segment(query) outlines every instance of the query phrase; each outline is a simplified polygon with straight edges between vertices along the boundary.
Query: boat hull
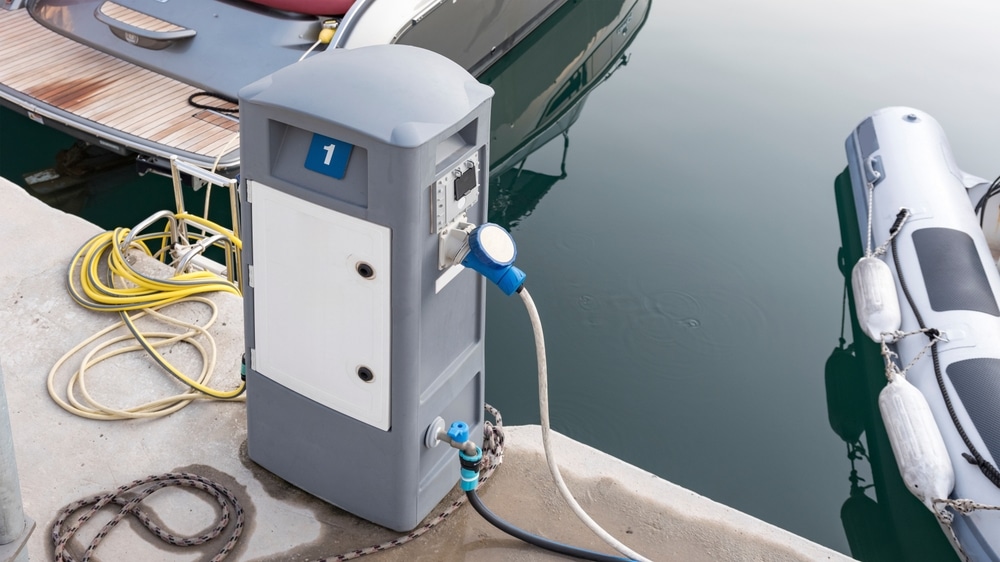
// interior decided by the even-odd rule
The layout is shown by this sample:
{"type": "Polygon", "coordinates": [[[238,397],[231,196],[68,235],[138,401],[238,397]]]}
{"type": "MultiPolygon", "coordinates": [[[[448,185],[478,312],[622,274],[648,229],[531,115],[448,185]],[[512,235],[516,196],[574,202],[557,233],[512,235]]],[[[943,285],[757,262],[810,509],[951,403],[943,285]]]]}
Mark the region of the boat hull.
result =
{"type": "MultiPolygon", "coordinates": [[[[911,213],[883,257],[892,270],[901,312],[901,331],[936,329],[943,335],[933,351],[923,352],[930,339],[923,334],[907,336],[894,345],[901,369],[920,356],[906,371],[906,378],[925,396],[946,444],[955,473],[955,485],[950,497],[970,499],[982,504],[1000,505],[1000,489],[964,456],[973,451],[994,467],[1000,455],[1000,308],[997,303],[1000,277],[970,200],[969,190],[980,193],[985,180],[963,173],[956,164],[942,128],[930,115],[911,108],[895,107],[876,111],[853,131],[846,142],[850,176],[862,239],[868,235],[867,226],[871,218],[871,250],[887,243],[902,208],[911,213]]],[[[953,526],[960,547],[974,560],[997,560],[1000,555],[1000,512],[977,511],[967,515],[956,514],[953,526]]]]}
{"type": "Polygon", "coordinates": [[[0,8],[0,103],[41,123],[118,153],[141,155],[143,168],[166,171],[171,155],[231,176],[238,172],[240,160],[236,105],[212,97],[234,100],[242,87],[306,57],[322,56],[327,49],[396,43],[422,47],[446,55],[477,77],[527,37],[564,4],[566,0],[501,0],[488,11],[475,2],[427,2],[423,0],[355,0],[346,14],[327,17],[272,9],[256,3],[215,0],[172,0],[168,3],[143,0],[32,0],[22,9],[0,8]],[[318,42],[321,30],[336,23],[338,30],[329,46],[318,42]],[[189,103],[193,94],[197,101],[208,108],[189,103]]]}

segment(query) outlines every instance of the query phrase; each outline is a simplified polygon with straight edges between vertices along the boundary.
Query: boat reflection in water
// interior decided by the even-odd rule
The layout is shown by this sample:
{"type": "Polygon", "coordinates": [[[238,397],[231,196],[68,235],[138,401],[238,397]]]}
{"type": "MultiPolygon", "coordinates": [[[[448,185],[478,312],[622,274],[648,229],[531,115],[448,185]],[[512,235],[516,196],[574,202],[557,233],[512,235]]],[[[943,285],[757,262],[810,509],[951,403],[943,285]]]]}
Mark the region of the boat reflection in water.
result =
{"type": "Polygon", "coordinates": [[[530,214],[540,200],[556,182],[566,177],[565,159],[569,144],[568,131],[578,118],[591,91],[627,63],[626,50],[646,20],[650,4],[650,0],[590,1],[569,1],[513,50],[480,77],[480,81],[495,88],[491,118],[491,153],[490,220],[508,228],[515,226],[521,218],[530,214]],[[527,156],[562,135],[562,157],[557,174],[535,172],[526,168],[527,156]]]}
{"type": "Polygon", "coordinates": [[[958,557],[932,514],[906,487],[900,475],[878,407],[878,395],[886,382],[884,365],[878,345],[865,335],[858,324],[850,281],[851,269],[864,253],[849,175],[846,170],[834,181],[842,244],[838,257],[838,266],[844,277],[843,303],[839,343],[826,362],[825,377],[829,420],[832,428],[847,445],[847,456],[851,464],[849,496],[841,508],[841,518],[852,556],[864,562],[958,561],[958,557]],[[858,474],[870,472],[870,481],[858,474]],[[845,336],[853,339],[848,344],[845,336]],[[850,335],[844,334],[849,326],[850,335]]]}

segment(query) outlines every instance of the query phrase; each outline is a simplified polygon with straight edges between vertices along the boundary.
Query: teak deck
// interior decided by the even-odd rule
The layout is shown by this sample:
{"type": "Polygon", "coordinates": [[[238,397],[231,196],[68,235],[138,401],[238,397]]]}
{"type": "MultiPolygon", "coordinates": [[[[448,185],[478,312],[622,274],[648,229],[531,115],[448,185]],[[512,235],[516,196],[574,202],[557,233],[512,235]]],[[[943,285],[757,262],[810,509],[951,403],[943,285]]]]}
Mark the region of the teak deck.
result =
{"type": "Polygon", "coordinates": [[[37,111],[47,106],[90,122],[94,130],[113,129],[118,137],[157,142],[160,155],[189,153],[211,162],[223,151],[227,153],[239,149],[238,122],[215,112],[197,109],[188,104],[188,97],[199,89],[106,54],[57,34],[34,21],[25,9],[10,11],[0,9],[0,95],[27,109],[37,111]],[[38,101],[33,107],[13,98],[4,89],[22,93],[38,101]]]}

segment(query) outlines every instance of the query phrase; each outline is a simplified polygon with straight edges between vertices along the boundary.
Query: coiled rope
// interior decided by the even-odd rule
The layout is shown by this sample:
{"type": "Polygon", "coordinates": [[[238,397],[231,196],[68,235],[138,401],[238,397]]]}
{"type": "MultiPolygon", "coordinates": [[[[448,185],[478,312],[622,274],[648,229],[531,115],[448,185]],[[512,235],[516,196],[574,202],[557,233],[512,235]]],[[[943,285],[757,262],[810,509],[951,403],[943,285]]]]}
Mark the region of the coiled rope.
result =
{"type": "Polygon", "coordinates": [[[188,104],[198,109],[211,110],[234,115],[239,113],[239,100],[223,94],[215,92],[201,91],[191,94],[187,99],[188,104]],[[218,100],[229,106],[222,106],[215,104],[208,104],[197,102],[198,98],[208,98],[218,100]]]}
{"type": "Polygon", "coordinates": [[[91,542],[81,558],[81,562],[88,562],[104,538],[128,515],[134,516],[159,539],[175,546],[186,547],[204,544],[218,537],[230,523],[230,505],[235,512],[236,520],[231,535],[218,554],[211,558],[212,562],[221,562],[232,551],[241,535],[244,527],[244,512],[237,498],[226,488],[206,478],[194,474],[181,472],[156,475],[133,481],[109,493],[101,494],[72,503],[60,510],[52,529],[51,535],[55,549],[55,562],[74,562],[75,558],[69,553],[68,545],[82,525],[102,509],[112,503],[121,507],[116,515],[104,525],[91,542]],[[153,493],[161,489],[172,486],[191,487],[211,495],[221,507],[221,517],[213,529],[207,533],[196,537],[178,536],[161,528],[140,508],[140,504],[153,493]],[[77,511],[87,506],[91,506],[64,530],[62,525],[77,511]]]}
{"type": "MultiPolygon", "coordinates": [[[[104,508],[112,504],[120,506],[118,513],[102,527],[88,545],[80,561],[88,562],[104,538],[128,515],[134,516],[159,539],[174,546],[187,547],[205,544],[219,537],[231,522],[230,505],[235,515],[235,523],[228,539],[210,562],[221,562],[233,551],[243,531],[245,520],[244,512],[236,496],[223,486],[209,479],[194,474],[181,472],[156,475],[134,481],[113,491],[74,502],[60,510],[52,529],[51,536],[55,549],[55,562],[77,562],[69,550],[69,544],[83,524],[104,508]],[[194,537],[182,537],[160,527],[141,509],[141,503],[154,492],[172,486],[196,488],[212,496],[221,507],[220,519],[210,532],[194,537]],[[75,512],[90,507],[63,529],[66,523],[75,512]]],[[[318,562],[343,562],[403,545],[420,537],[442,522],[468,501],[466,495],[462,494],[444,510],[413,531],[388,541],[313,561],[318,562]]],[[[480,474],[479,483],[483,484],[488,480],[503,461],[505,438],[500,412],[486,403],[483,408],[494,418],[494,422],[484,421],[483,451],[484,459],[488,459],[487,467],[480,474]]]]}

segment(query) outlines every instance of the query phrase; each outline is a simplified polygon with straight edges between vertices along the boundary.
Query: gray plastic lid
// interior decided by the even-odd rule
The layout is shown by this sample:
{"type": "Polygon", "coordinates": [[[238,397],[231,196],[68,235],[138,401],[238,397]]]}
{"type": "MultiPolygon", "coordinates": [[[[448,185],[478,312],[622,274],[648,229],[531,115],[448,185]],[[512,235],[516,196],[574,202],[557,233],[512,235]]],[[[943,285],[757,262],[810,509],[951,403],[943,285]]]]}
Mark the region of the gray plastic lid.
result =
{"type": "Polygon", "coordinates": [[[241,89],[240,101],[288,108],[305,116],[338,123],[392,145],[407,147],[419,146],[460,120],[493,96],[493,89],[481,84],[463,68],[443,56],[421,48],[401,45],[380,45],[353,49],[337,49],[317,54],[278,71],[241,89]],[[419,96],[406,96],[405,92],[422,92],[419,96]]]}

